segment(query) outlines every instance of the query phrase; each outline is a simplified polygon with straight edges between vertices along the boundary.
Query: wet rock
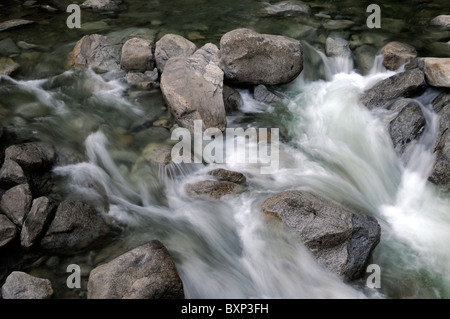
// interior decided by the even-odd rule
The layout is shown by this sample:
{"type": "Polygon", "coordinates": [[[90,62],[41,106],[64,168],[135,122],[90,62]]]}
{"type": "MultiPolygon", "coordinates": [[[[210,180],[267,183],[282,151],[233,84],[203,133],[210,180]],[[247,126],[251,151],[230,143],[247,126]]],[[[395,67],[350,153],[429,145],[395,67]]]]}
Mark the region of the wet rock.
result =
{"type": "Polygon", "coordinates": [[[360,100],[369,110],[378,107],[383,107],[388,103],[402,97],[412,97],[416,95],[420,95],[426,88],[426,83],[424,73],[420,70],[418,68],[399,73],[377,83],[376,85],[364,92],[360,100]]]}
{"type": "Polygon", "coordinates": [[[9,189],[3,196],[0,202],[0,208],[1,212],[5,214],[15,225],[21,227],[24,219],[28,213],[31,207],[32,199],[32,195],[28,184],[22,184],[9,189]]]}
{"type": "Polygon", "coordinates": [[[346,280],[353,280],[361,278],[364,274],[371,253],[379,242],[381,230],[377,221],[372,217],[355,213],[339,204],[310,192],[304,191],[286,191],[268,199],[261,205],[264,213],[279,219],[287,229],[293,232],[296,236],[312,253],[318,261],[322,265],[330,271],[340,276],[346,280]]]}
{"type": "Polygon", "coordinates": [[[239,109],[242,105],[243,101],[241,96],[239,92],[235,89],[229,86],[225,85],[223,85],[223,97],[226,114],[229,114],[239,109]]]}
{"type": "Polygon", "coordinates": [[[223,71],[217,66],[219,49],[213,44],[207,44],[188,57],[174,57],[168,60],[164,68],[165,72],[161,75],[161,90],[170,112],[172,113],[179,125],[188,129],[193,133],[194,125],[194,120],[202,120],[203,129],[214,127],[224,131],[227,124],[225,109],[223,98],[223,71]]]}
{"type": "Polygon", "coordinates": [[[300,1],[284,1],[273,4],[266,4],[268,5],[261,10],[265,15],[270,16],[292,17],[299,16],[307,14],[310,14],[311,9],[309,5],[300,1]]]}
{"type": "Polygon", "coordinates": [[[347,20],[343,19],[344,20],[327,20],[323,25],[324,28],[328,30],[343,30],[349,28],[355,24],[355,22],[351,20],[347,20]]]}
{"type": "Polygon", "coordinates": [[[350,48],[349,42],[346,39],[329,37],[326,40],[325,47],[325,51],[328,57],[347,57],[347,58],[352,56],[352,52],[350,48]]]}
{"type": "Polygon", "coordinates": [[[279,97],[273,93],[265,86],[261,84],[261,85],[256,86],[254,89],[253,96],[255,100],[261,102],[270,104],[271,103],[278,103],[282,102],[282,98],[279,97]]]}
{"type": "Polygon", "coordinates": [[[154,240],[150,242],[135,248],[123,254],[108,262],[93,269],[90,274],[88,284],[88,299],[184,299],[184,294],[183,283],[179,275],[175,265],[168,251],[161,242],[154,240]]]}
{"type": "Polygon", "coordinates": [[[404,43],[394,41],[388,43],[381,49],[381,53],[383,56],[383,65],[389,70],[397,70],[403,65],[410,62],[417,56],[417,52],[414,47],[404,43]]]}
{"type": "Polygon", "coordinates": [[[57,253],[66,254],[75,254],[91,248],[97,247],[105,242],[113,233],[113,229],[107,224],[102,216],[96,212],[94,208],[82,201],[76,200],[64,200],[58,207],[56,211],[55,216],[40,244],[41,249],[57,253]]]}
{"type": "Polygon", "coordinates": [[[425,58],[424,61],[425,64],[424,71],[427,83],[432,86],[439,87],[446,87],[450,88],[450,58],[425,58]]]}
{"type": "Polygon", "coordinates": [[[7,159],[12,160],[19,164],[24,170],[36,172],[46,170],[50,168],[54,162],[55,158],[55,152],[52,146],[42,143],[37,142],[37,143],[32,142],[30,143],[26,143],[13,145],[8,147],[5,151],[5,160],[7,159]]]}
{"type": "Polygon", "coordinates": [[[22,19],[13,19],[11,20],[5,21],[0,23],[0,32],[11,28],[17,27],[34,23],[34,21],[22,19]]]}
{"type": "Polygon", "coordinates": [[[73,67],[92,67],[93,70],[98,73],[103,73],[119,69],[119,63],[122,45],[121,39],[103,36],[98,34],[94,34],[90,35],[86,35],[78,41],[69,57],[69,64],[73,67]]]}
{"type": "Polygon", "coordinates": [[[55,202],[46,197],[40,197],[33,200],[31,208],[23,224],[20,236],[21,242],[22,247],[28,249],[35,245],[42,237],[50,224],[54,218],[55,212],[57,206],[55,202]]]}
{"type": "Polygon", "coordinates": [[[23,170],[14,160],[6,159],[1,168],[0,173],[0,185],[8,187],[14,186],[27,183],[27,179],[23,170]]]}
{"type": "Polygon", "coordinates": [[[148,77],[143,73],[137,72],[128,72],[124,78],[127,83],[133,86],[138,86],[140,83],[149,81],[148,77]]]}
{"type": "Polygon", "coordinates": [[[149,143],[144,149],[141,156],[138,160],[138,163],[143,162],[148,162],[157,164],[165,166],[171,163],[171,157],[172,145],[165,144],[161,143],[149,143]]]}
{"type": "Polygon", "coordinates": [[[429,181],[437,185],[441,186],[448,191],[450,191],[450,94],[444,92],[432,102],[436,109],[440,109],[438,113],[440,117],[440,121],[439,132],[435,147],[433,151],[436,157],[431,174],[430,173],[429,181]]]}
{"type": "Polygon", "coordinates": [[[120,5],[122,2],[122,0],[87,0],[80,5],[81,8],[87,8],[92,9],[95,11],[111,11],[118,10],[120,5]]]}
{"type": "Polygon", "coordinates": [[[120,65],[121,69],[128,71],[137,72],[144,72],[148,70],[153,70],[154,66],[154,62],[153,58],[152,47],[153,43],[149,40],[140,38],[131,38],[125,42],[122,48],[122,52],[121,56],[120,65]]]}
{"type": "Polygon", "coordinates": [[[392,111],[397,113],[397,116],[390,122],[389,131],[395,149],[398,154],[403,155],[410,144],[419,139],[423,132],[425,127],[426,121],[419,104],[415,101],[403,100],[399,100],[393,104],[390,108],[392,111]]]}
{"type": "Polygon", "coordinates": [[[10,221],[10,220],[6,215],[0,214],[0,249],[5,246],[13,240],[16,236],[18,232],[16,225],[10,221]]]}
{"type": "Polygon", "coordinates": [[[10,58],[4,57],[0,57],[0,76],[3,75],[10,75],[17,70],[20,66],[20,65],[10,58]]]}
{"type": "Polygon", "coordinates": [[[354,53],[355,67],[359,70],[362,75],[367,75],[370,71],[374,64],[376,54],[377,56],[377,51],[374,46],[367,45],[363,45],[358,47],[354,50],[354,53]]]}
{"type": "Polygon", "coordinates": [[[246,182],[246,176],[241,173],[233,171],[231,171],[223,169],[215,169],[209,172],[208,173],[208,174],[217,178],[220,180],[222,180],[234,183],[241,184],[245,184],[246,182]]]}
{"type": "Polygon", "coordinates": [[[303,68],[303,58],[302,47],[299,41],[294,39],[282,36],[265,34],[261,34],[249,29],[237,29],[227,33],[221,38],[220,45],[221,58],[220,65],[225,74],[225,78],[233,83],[256,85],[262,84],[267,85],[273,85],[289,83],[297,77],[301,72],[303,68]]]}
{"type": "Polygon", "coordinates": [[[50,299],[53,295],[53,289],[51,283],[48,279],[44,279],[35,277],[23,272],[17,271],[13,271],[7,278],[2,288],[2,295],[3,299],[50,299]]]}
{"type": "Polygon", "coordinates": [[[11,38],[5,38],[7,39],[0,40],[0,55],[8,56],[12,54],[17,54],[21,52],[20,50],[11,38]]]}
{"type": "Polygon", "coordinates": [[[243,192],[247,189],[243,186],[232,182],[225,181],[221,181],[205,180],[207,181],[202,181],[191,184],[186,184],[185,189],[188,195],[192,197],[197,198],[209,200],[220,200],[223,196],[233,194],[238,194],[243,192]]]}
{"type": "Polygon", "coordinates": [[[431,25],[438,26],[442,29],[446,30],[450,30],[450,15],[439,15],[431,20],[430,23],[431,25]]]}
{"type": "Polygon", "coordinates": [[[155,59],[158,70],[161,74],[163,72],[166,62],[172,57],[188,57],[194,53],[197,49],[196,45],[190,41],[179,35],[173,34],[166,34],[156,43],[155,54],[155,59]]]}

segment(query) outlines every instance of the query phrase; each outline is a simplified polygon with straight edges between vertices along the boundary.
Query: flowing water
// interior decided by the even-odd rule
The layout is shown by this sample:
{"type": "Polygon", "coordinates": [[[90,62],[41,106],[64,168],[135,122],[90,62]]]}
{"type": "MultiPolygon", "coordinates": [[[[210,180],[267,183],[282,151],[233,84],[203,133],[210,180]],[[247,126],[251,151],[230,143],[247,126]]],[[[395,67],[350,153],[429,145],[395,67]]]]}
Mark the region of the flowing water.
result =
{"type": "Polygon", "coordinates": [[[369,111],[357,101],[361,93],[379,81],[396,73],[384,69],[375,55],[371,71],[364,75],[356,71],[352,60],[328,58],[318,49],[331,32],[355,41],[360,40],[378,50],[388,40],[398,40],[413,44],[422,55],[446,56],[437,43],[449,40],[449,33],[425,27],[429,19],[450,9],[447,1],[419,2],[416,7],[402,2],[382,4],[383,24],[380,30],[370,30],[365,25],[367,3],[343,1],[308,2],[316,13],[353,21],[353,26],[334,29],[324,28],[322,19],[311,17],[268,18],[259,15],[263,2],[245,0],[238,1],[128,1],[128,9],[110,16],[86,12],[84,30],[70,30],[64,27],[66,14],[37,16],[33,8],[16,8],[2,3],[1,19],[18,17],[39,19],[39,23],[25,27],[19,31],[9,30],[0,35],[41,46],[21,53],[17,58],[22,67],[14,77],[0,76],[0,104],[5,126],[22,140],[35,138],[52,143],[67,154],[54,170],[61,192],[85,199],[126,229],[110,247],[79,256],[55,256],[38,265],[32,272],[50,277],[56,288],[56,298],[84,298],[88,272],[83,273],[83,290],[79,293],[69,292],[65,285],[67,264],[77,263],[87,271],[105,260],[152,239],[159,239],[170,251],[182,278],[187,298],[450,298],[450,196],[426,181],[434,161],[431,149],[437,135],[438,118],[429,105],[438,92],[430,89],[418,98],[427,121],[426,130],[417,143],[412,146],[407,164],[395,153],[387,128],[390,115],[382,111],[369,111]],[[165,169],[151,165],[139,168],[135,164],[145,146],[153,142],[171,142],[169,130],[152,127],[134,134],[149,118],[168,116],[160,91],[135,91],[110,74],[99,75],[89,71],[65,71],[65,59],[76,41],[84,34],[97,32],[103,34],[136,28],[149,28],[158,37],[171,31],[189,37],[199,46],[207,42],[218,43],[222,34],[237,27],[251,27],[257,31],[296,37],[303,42],[305,64],[303,73],[294,82],[273,89],[285,98],[285,103],[276,107],[254,101],[249,90],[239,89],[245,105],[228,117],[228,127],[280,128],[280,168],[275,174],[260,174],[260,167],[252,164],[243,165],[228,159],[225,164],[170,165],[165,169]],[[340,202],[345,202],[377,218],[382,230],[381,241],[373,253],[371,263],[379,265],[381,270],[381,289],[367,288],[365,278],[348,285],[320,267],[306,248],[288,233],[265,218],[259,207],[265,199],[287,189],[308,189],[340,202]],[[240,171],[248,177],[248,191],[219,201],[205,201],[188,197],[183,189],[186,183],[205,179],[209,170],[218,167],[240,171]]]}

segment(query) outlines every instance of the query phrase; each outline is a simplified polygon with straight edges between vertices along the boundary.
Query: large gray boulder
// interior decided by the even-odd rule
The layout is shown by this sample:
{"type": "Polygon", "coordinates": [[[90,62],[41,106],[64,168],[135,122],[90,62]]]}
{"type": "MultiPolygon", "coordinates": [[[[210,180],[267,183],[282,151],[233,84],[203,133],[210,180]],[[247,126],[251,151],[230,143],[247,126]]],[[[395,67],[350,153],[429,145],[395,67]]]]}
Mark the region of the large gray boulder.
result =
{"type": "Polygon", "coordinates": [[[99,266],[93,269],[90,274],[88,284],[88,299],[184,299],[183,283],[179,275],[175,265],[168,251],[161,242],[154,240],[129,251],[117,257],[105,264],[99,266]]]}
{"type": "Polygon", "coordinates": [[[414,47],[404,43],[394,41],[388,43],[381,49],[381,53],[383,56],[383,65],[389,70],[397,70],[403,65],[410,62],[417,56],[417,52],[414,47]]]}
{"type": "Polygon", "coordinates": [[[194,53],[197,49],[196,45],[190,41],[179,35],[175,34],[165,34],[161,39],[156,42],[155,53],[155,59],[158,70],[161,74],[164,70],[164,67],[167,61],[172,57],[188,57],[194,53]]]}
{"type": "Polygon", "coordinates": [[[21,242],[22,247],[28,249],[35,245],[41,238],[54,218],[55,212],[57,206],[55,202],[48,198],[43,196],[33,200],[31,208],[23,224],[20,236],[21,242]]]}
{"type": "Polygon", "coordinates": [[[53,289],[51,283],[48,279],[44,279],[35,277],[23,272],[18,271],[14,271],[7,277],[5,282],[2,288],[2,295],[3,299],[50,299],[53,295],[53,289]]]}
{"type": "Polygon", "coordinates": [[[427,83],[432,86],[439,87],[445,87],[450,88],[450,58],[424,58],[424,71],[427,83]]]}
{"type": "Polygon", "coordinates": [[[371,88],[364,92],[360,99],[363,104],[369,109],[380,107],[384,107],[388,105],[388,103],[402,97],[410,97],[421,94],[426,89],[426,83],[424,73],[418,68],[399,73],[377,83],[371,88]]]}
{"type": "Polygon", "coordinates": [[[389,109],[396,114],[395,118],[389,123],[389,132],[395,149],[398,154],[403,155],[411,143],[418,140],[422,134],[425,128],[426,120],[422,111],[419,103],[411,100],[398,100],[389,109]]]}
{"type": "Polygon", "coordinates": [[[36,172],[46,170],[51,167],[55,160],[55,153],[54,149],[50,146],[43,143],[38,143],[32,142],[30,143],[18,144],[10,146],[5,150],[5,160],[11,160],[16,162],[25,170],[36,172]]]}
{"type": "Polygon", "coordinates": [[[237,29],[224,34],[220,41],[220,48],[221,56],[220,65],[225,75],[226,79],[234,83],[256,85],[262,84],[267,85],[275,85],[288,83],[295,79],[301,72],[303,68],[303,56],[301,43],[297,40],[283,36],[265,34],[261,34],[249,29],[237,29]]]}
{"type": "Polygon", "coordinates": [[[55,216],[40,244],[41,249],[57,253],[66,254],[75,254],[98,246],[102,244],[113,235],[113,231],[100,214],[92,207],[83,201],[75,200],[66,200],[58,205],[55,216]]]}
{"type": "Polygon", "coordinates": [[[331,272],[335,273],[345,280],[354,280],[362,277],[365,272],[365,268],[371,253],[379,242],[381,230],[377,221],[372,217],[356,213],[326,198],[307,191],[285,191],[266,200],[262,205],[262,210],[270,216],[274,216],[279,219],[286,228],[292,232],[310,250],[317,260],[321,264],[331,272]]]}
{"type": "Polygon", "coordinates": [[[108,37],[97,34],[90,35],[86,35],[77,42],[69,58],[69,64],[73,67],[84,67],[86,68],[91,67],[95,72],[102,73],[119,69],[119,65],[122,45],[121,40],[112,37],[108,37]]]}
{"type": "Polygon", "coordinates": [[[13,240],[16,236],[18,232],[16,225],[10,221],[8,217],[6,215],[0,214],[0,248],[4,247],[5,246],[13,240]]]}
{"type": "Polygon", "coordinates": [[[188,57],[172,57],[165,63],[164,72],[161,77],[161,89],[165,100],[170,111],[174,116],[179,125],[188,129],[193,133],[194,127],[194,120],[202,120],[203,125],[203,129],[214,127],[224,131],[227,125],[225,109],[223,98],[223,72],[218,66],[218,48],[212,44],[207,44],[188,57]]]}
{"type": "Polygon", "coordinates": [[[22,184],[11,188],[5,192],[1,200],[0,204],[0,208],[1,212],[7,216],[15,225],[21,227],[23,222],[31,207],[32,201],[32,195],[28,184],[22,184]]]}
{"type": "Polygon", "coordinates": [[[137,72],[142,72],[153,70],[154,66],[153,54],[152,49],[153,43],[149,40],[135,37],[130,39],[125,42],[122,48],[120,64],[121,69],[128,71],[137,72]]]}

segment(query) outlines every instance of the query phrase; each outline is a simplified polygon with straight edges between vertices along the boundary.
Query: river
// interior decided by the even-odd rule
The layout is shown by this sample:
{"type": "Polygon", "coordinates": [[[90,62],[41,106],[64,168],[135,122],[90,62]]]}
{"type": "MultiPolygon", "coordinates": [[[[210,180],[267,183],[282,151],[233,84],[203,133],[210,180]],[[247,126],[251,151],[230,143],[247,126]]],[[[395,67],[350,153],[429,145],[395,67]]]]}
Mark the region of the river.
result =
{"type": "MultiPolygon", "coordinates": [[[[379,50],[386,41],[395,40],[412,44],[421,56],[450,56],[438,42],[449,41],[449,33],[427,27],[429,19],[450,10],[448,1],[381,2],[382,29],[367,29],[367,1],[306,1],[315,13],[353,21],[349,27],[324,28],[322,18],[313,16],[275,18],[260,15],[263,2],[246,0],[236,1],[140,1],[127,1],[127,9],[111,15],[82,13],[83,29],[68,29],[65,24],[68,13],[38,13],[37,9],[2,4],[1,20],[21,17],[38,21],[17,31],[13,29],[2,32],[0,36],[38,45],[35,50],[24,50],[18,59],[21,67],[13,77],[1,76],[0,81],[0,101],[4,122],[23,138],[34,137],[54,144],[75,158],[84,158],[81,163],[69,159],[54,169],[64,191],[84,198],[127,227],[126,231],[109,247],[80,256],[58,257],[56,265],[47,261],[32,271],[36,274],[46,274],[56,281],[55,298],[84,298],[87,276],[83,275],[83,292],[66,292],[64,270],[67,265],[75,263],[90,269],[111,254],[117,254],[152,239],[159,239],[169,250],[181,276],[187,298],[450,298],[450,196],[427,181],[434,161],[431,149],[437,134],[438,120],[430,104],[438,91],[428,90],[418,99],[426,116],[427,128],[412,151],[411,159],[406,165],[394,151],[386,126],[386,113],[366,109],[358,100],[364,90],[395,72],[383,69],[376,56],[371,71],[364,75],[360,74],[351,61],[327,58],[317,50],[330,33],[366,43],[379,50]],[[132,130],[150,118],[167,114],[160,90],[144,91],[130,90],[125,83],[89,71],[77,72],[65,69],[65,60],[76,41],[86,34],[120,32],[129,28],[150,28],[157,38],[167,33],[178,33],[193,40],[198,47],[207,42],[218,44],[222,34],[238,27],[249,27],[259,32],[292,36],[301,40],[304,48],[304,71],[294,82],[273,89],[286,99],[279,108],[255,101],[248,90],[239,89],[245,105],[228,117],[228,127],[258,127],[281,128],[280,165],[276,174],[262,175],[257,166],[234,163],[160,167],[150,167],[144,172],[133,170],[134,163],[147,143],[171,140],[168,130],[156,128],[127,140],[132,130]],[[309,189],[339,201],[345,201],[375,217],[381,225],[381,241],[374,251],[371,262],[381,268],[381,289],[367,288],[365,278],[349,285],[320,268],[308,250],[289,233],[267,222],[260,208],[265,199],[287,189],[309,189]],[[248,181],[248,191],[221,201],[205,201],[191,198],[183,192],[185,183],[204,179],[209,170],[218,166],[245,173],[248,181]]],[[[59,1],[61,8],[73,2],[59,1]]]]}

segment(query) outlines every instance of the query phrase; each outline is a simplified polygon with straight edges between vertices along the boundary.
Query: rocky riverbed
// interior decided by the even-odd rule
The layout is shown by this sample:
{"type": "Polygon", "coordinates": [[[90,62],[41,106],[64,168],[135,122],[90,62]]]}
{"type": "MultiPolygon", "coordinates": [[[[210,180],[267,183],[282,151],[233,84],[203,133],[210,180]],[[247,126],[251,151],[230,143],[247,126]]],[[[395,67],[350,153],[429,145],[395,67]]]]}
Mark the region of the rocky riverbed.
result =
{"type": "MultiPolygon", "coordinates": [[[[0,281],[3,299],[46,299],[55,297],[52,285],[58,285],[56,297],[82,298],[185,298],[192,290],[187,293],[182,279],[186,270],[177,269],[183,258],[166,247],[165,242],[155,238],[122,244],[121,240],[130,234],[130,225],[113,213],[124,199],[114,198],[114,186],[99,180],[74,181],[85,188],[80,193],[67,190],[76,177],[61,178],[59,168],[93,163],[111,170],[113,165],[99,155],[97,143],[90,152],[86,141],[86,153],[69,151],[66,147],[21,128],[23,119],[30,116],[29,123],[50,114],[39,106],[28,105],[21,118],[19,102],[14,110],[2,106],[2,164],[0,172],[0,248],[1,252],[0,281]],[[61,294],[65,284],[55,283],[56,274],[66,279],[64,260],[83,261],[83,290],[78,294],[61,294]],[[48,269],[41,272],[32,269],[48,269]]],[[[201,43],[196,32],[186,36],[161,30],[157,35],[149,28],[134,29],[124,32],[91,32],[85,29],[82,36],[70,44],[64,59],[65,73],[56,76],[42,88],[64,87],[65,75],[80,77],[87,72],[107,83],[119,83],[126,86],[125,95],[138,97],[147,94],[160,94],[165,108],[117,135],[117,146],[130,147],[139,142],[145,145],[132,157],[117,150],[115,159],[122,158],[125,164],[121,172],[110,170],[118,176],[125,171],[135,177],[157,172],[165,177],[176,178],[184,175],[187,169],[171,162],[173,143],[168,139],[175,128],[185,128],[194,133],[194,121],[202,120],[202,130],[211,129],[225,132],[236,112],[250,99],[277,109],[289,102],[281,93],[282,88],[299,80],[317,63],[306,51],[312,49],[307,42],[316,27],[311,26],[306,35],[291,36],[259,32],[251,28],[236,28],[222,33],[216,42],[201,43]]],[[[317,4],[293,1],[264,5],[257,15],[288,19],[325,20],[324,29],[341,31],[329,34],[318,51],[328,59],[351,61],[362,76],[368,74],[378,52],[385,72],[392,72],[366,88],[359,96],[359,106],[376,115],[382,114],[384,129],[401,164],[407,167],[427,132],[436,131],[432,149],[433,165],[425,178],[446,195],[450,189],[450,103],[450,57],[422,56],[413,45],[400,41],[383,41],[377,48],[361,35],[349,37],[344,33],[355,23],[347,19],[330,19],[327,10],[316,11],[317,4]],[[426,92],[432,92],[431,109],[424,108],[420,101],[426,92]],[[437,121],[430,121],[431,113],[437,115],[437,121]]],[[[382,238],[384,222],[351,200],[338,200],[316,190],[304,189],[300,180],[298,187],[270,191],[256,207],[262,219],[276,229],[281,228],[307,249],[325,271],[337,276],[345,285],[363,281],[374,250],[382,238]]],[[[208,171],[201,177],[191,181],[179,180],[187,197],[204,205],[235,200],[257,190],[253,176],[238,167],[218,169],[203,162],[208,171]]],[[[45,56],[45,50],[33,51],[31,44],[7,39],[0,41],[0,82],[9,84],[22,80],[25,55],[35,52],[45,56]]],[[[127,12],[127,1],[89,1],[80,6],[90,14],[119,14],[127,12]]],[[[0,24],[0,30],[20,34],[20,27],[33,24],[26,20],[8,20],[0,24]]],[[[134,206],[147,206],[144,192],[138,189],[125,190],[134,206]]],[[[430,24],[441,30],[448,30],[449,16],[442,15],[429,20],[430,24]]],[[[281,132],[282,143],[289,142],[291,132],[281,132]]],[[[159,207],[169,206],[161,199],[152,200],[159,207]]],[[[181,231],[171,222],[165,231],[181,231]]],[[[80,131],[90,124],[83,118],[80,131]]],[[[85,96],[79,101],[90,103],[91,97],[85,96]]],[[[155,195],[163,188],[154,183],[155,195]]]]}

